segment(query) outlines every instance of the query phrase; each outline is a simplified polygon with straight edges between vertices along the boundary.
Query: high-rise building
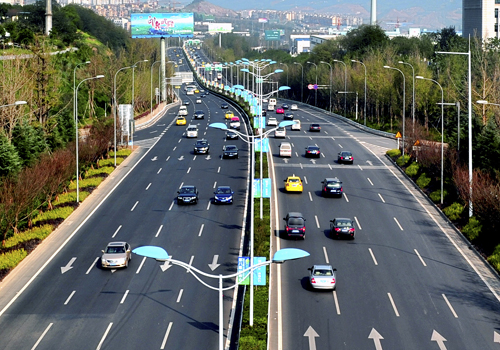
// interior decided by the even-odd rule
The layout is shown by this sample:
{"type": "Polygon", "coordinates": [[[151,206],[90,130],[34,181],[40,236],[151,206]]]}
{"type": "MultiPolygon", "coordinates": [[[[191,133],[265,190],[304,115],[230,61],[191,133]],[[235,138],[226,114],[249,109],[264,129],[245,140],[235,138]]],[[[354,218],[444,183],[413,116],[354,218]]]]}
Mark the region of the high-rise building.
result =
{"type": "Polygon", "coordinates": [[[467,38],[470,34],[471,37],[475,36],[482,39],[493,38],[499,38],[499,18],[500,0],[463,0],[462,23],[462,27],[463,37],[467,38]]]}

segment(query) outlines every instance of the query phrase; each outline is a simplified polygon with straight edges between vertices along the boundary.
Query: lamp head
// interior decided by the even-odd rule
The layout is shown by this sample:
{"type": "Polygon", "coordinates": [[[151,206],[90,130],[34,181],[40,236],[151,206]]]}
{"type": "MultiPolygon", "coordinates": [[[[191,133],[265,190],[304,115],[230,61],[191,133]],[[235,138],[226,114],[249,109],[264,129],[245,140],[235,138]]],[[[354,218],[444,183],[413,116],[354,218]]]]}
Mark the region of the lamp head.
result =
{"type": "Polygon", "coordinates": [[[272,261],[275,263],[281,263],[288,260],[293,260],[309,256],[310,254],[306,251],[300,249],[294,248],[285,248],[277,251],[274,255],[272,261]]]}
{"type": "Polygon", "coordinates": [[[484,100],[479,100],[477,101],[476,102],[476,103],[481,104],[488,104],[488,101],[484,100]]]}
{"type": "Polygon", "coordinates": [[[218,123],[214,123],[207,125],[210,127],[223,130],[227,130],[228,129],[227,125],[223,123],[217,122],[218,123]]]}

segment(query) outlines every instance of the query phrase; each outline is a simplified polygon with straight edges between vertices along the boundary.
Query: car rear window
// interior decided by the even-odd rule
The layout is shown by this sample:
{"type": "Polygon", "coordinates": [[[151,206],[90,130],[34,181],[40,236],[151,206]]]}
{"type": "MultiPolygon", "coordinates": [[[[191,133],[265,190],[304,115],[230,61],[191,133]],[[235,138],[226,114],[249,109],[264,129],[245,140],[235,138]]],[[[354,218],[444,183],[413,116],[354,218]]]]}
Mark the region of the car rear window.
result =
{"type": "Polygon", "coordinates": [[[290,218],[288,222],[289,225],[303,225],[304,222],[302,218],[290,218]]]}
{"type": "Polygon", "coordinates": [[[337,221],[337,226],[342,227],[350,227],[351,225],[350,221],[337,221]]]}
{"type": "Polygon", "coordinates": [[[314,276],[332,276],[332,271],[330,270],[318,269],[314,271],[314,276]]]}
{"type": "Polygon", "coordinates": [[[341,183],[337,182],[330,182],[325,185],[329,188],[339,188],[341,187],[341,183]]]}

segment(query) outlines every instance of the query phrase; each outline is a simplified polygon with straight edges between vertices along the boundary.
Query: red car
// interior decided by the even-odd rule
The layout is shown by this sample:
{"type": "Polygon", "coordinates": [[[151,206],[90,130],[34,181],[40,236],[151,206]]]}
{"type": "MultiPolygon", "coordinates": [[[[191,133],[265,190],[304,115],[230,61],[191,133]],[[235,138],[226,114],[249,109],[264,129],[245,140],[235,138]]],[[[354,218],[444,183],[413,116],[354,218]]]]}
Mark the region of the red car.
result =
{"type": "Polygon", "coordinates": [[[284,114],[284,109],[282,108],[277,108],[276,110],[276,114],[284,114]]]}

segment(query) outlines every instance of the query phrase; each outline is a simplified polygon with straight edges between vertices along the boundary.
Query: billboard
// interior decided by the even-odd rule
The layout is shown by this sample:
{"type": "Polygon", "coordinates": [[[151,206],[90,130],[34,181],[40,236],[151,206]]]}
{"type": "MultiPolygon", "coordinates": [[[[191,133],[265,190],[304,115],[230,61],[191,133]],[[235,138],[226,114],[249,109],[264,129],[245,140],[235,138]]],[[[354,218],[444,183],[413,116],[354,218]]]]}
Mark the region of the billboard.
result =
{"type": "Polygon", "coordinates": [[[280,30],[265,30],[265,40],[268,41],[279,41],[280,39],[280,30]]]}
{"type": "Polygon", "coordinates": [[[268,23],[268,19],[266,18],[259,18],[258,21],[258,23],[268,23]]]}
{"type": "Polygon", "coordinates": [[[211,33],[231,33],[233,28],[231,23],[208,23],[208,32],[211,33]]]}
{"type": "Polygon", "coordinates": [[[192,37],[194,30],[194,20],[193,13],[131,13],[131,32],[132,38],[172,37],[192,37]]]}

